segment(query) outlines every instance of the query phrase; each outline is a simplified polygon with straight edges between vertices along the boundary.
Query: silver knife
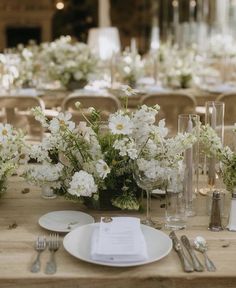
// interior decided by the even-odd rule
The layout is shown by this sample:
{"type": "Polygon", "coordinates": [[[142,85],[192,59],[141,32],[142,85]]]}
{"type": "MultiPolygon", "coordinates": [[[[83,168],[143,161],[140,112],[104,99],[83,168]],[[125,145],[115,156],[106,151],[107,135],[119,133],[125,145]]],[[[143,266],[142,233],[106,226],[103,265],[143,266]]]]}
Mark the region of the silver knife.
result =
{"type": "Polygon", "coordinates": [[[182,246],[174,231],[172,231],[169,236],[172,240],[173,244],[173,246],[179,257],[183,268],[185,272],[193,272],[194,270],[193,266],[186,257],[183,250],[182,246]]]}
{"type": "Polygon", "coordinates": [[[196,255],[191,245],[189,240],[186,235],[182,235],[184,236],[181,236],[181,240],[184,246],[188,252],[192,260],[193,266],[195,271],[201,272],[204,271],[204,267],[199,260],[196,255]]]}

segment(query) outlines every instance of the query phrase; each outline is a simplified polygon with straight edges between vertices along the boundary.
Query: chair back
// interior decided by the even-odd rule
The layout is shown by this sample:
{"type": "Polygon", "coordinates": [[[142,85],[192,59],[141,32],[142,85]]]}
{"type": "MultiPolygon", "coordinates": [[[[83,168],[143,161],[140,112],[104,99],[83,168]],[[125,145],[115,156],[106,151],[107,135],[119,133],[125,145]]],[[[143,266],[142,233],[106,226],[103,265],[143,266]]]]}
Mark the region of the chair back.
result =
{"type": "Polygon", "coordinates": [[[232,124],[236,123],[236,92],[232,92],[228,93],[222,94],[217,97],[216,101],[224,102],[225,103],[225,107],[224,120],[225,125],[234,125],[232,124]]]}
{"type": "Polygon", "coordinates": [[[31,108],[39,106],[44,110],[44,102],[37,97],[33,96],[0,96],[0,121],[4,123],[8,123],[12,125],[17,129],[21,129],[25,132],[27,136],[27,140],[32,141],[40,141],[43,136],[43,129],[41,124],[36,120],[32,114],[31,108]]]}
{"type": "Polygon", "coordinates": [[[190,95],[182,93],[173,92],[171,93],[167,93],[149,94],[144,96],[141,101],[142,104],[146,104],[148,106],[152,106],[156,104],[160,105],[160,110],[157,116],[157,121],[161,120],[161,119],[165,118],[166,124],[169,130],[169,135],[176,135],[178,128],[178,115],[183,114],[190,114],[195,113],[196,105],[196,100],[190,95]]]}
{"type": "Polygon", "coordinates": [[[62,106],[62,110],[64,111],[68,111],[72,113],[72,119],[75,123],[79,123],[81,121],[85,121],[84,117],[83,117],[82,113],[86,116],[88,116],[88,109],[89,107],[93,107],[101,112],[101,120],[103,121],[107,121],[109,117],[109,115],[117,111],[120,107],[120,103],[118,99],[116,97],[112,96],[100,96],[92,95],[94,96],[86,95],[72,95],[70,96],[69,96],[63,101],[62,106]],[[78,100],[81,104],[81,109],[79,112],[78,110],[75,106],[75,104],[78,100]]]}

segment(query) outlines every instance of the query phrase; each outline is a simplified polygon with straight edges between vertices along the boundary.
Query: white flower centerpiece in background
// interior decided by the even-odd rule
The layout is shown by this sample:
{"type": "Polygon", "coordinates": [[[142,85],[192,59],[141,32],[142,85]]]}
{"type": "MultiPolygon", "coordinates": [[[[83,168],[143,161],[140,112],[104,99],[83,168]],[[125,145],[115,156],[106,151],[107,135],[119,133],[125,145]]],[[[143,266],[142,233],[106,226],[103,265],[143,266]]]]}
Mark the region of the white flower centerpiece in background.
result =
{"type": "Polygon", "coordinates": [[[129,51],[125,50],[119,58],[116,64],[117,74],[116,72],[117,76],[116,77],[124,84],[126,84],[134,88],[138,80],[143,76],[145,72],[144,67],[144,63],[140,55],[136,53],[133,53],[129,51]]]}
{"type": "Polygon", "coordinates": [[[49,76],[52,80],[59,80],[62,85],[63,86],[71,90],[77,88],[81,88],[88,83],[90,79],[96,71],[97,63],[97,59],[92,53],[90,49],[87,44],[79,42],[73,41],[70,36],[61,36],[60,38],[52,42],[42,44],[42,51],[40,56],[42,60],[46,66],[48,70],[49,76]]]}
{"type": "Polygon", "coordinates": [[[22,132],[15,130],[12,126],[8,124],[4,124],[0,123],[0,180],[0,197],[4,191],[5,192],[7,185],[7,178],[17,171],[19,164],[23,164],[27,163],[28,159],[28,153],[26,144],[24,140],[24,136],[22,132]]]}
{"type": "Polygon", "coordinates": [[[17,54],[1,54],[0,52],[0,89],[7,90],[5,91],[10,91],[15,85],[19,78],[19,72],[18,68],[20,60],[19,55],[17,54]]]}
{"type": "MultiPolygon", "coordinates": [[[[101,208],[109,204],[122,209],[139,209],[139,199],[141,192],[133,177],[134,162],[138,161],[139,169],[144,170],[148,177],[159,177],[164,181],[168,181],[170,187],[176,187],[182,170],[183,152],[186,148],[190,147],[195,140],[194,136],[190,134],[180,134],[173,138],[167,138],[168,131],[163,120],[156,124],[156,116],[160,106],[150,107],[143,105],[137,111],[130,113],[124,109],[110,115],[106,131],[100,127],[99,113],[93,108],[89,109],[91,114],[87,117],[85,115],[86,122],[82,122],[76,127],[75,123],[70,120],[71,115],[67,113],[61,113],[55,118],[49,121],[45,117],[39,108],[34,109],[35,117],[51,132],[41,144],[32,147],[30,156],[46,167],[50,165],[60,167],[56,178],[54,179],[56,183],[55,192],[72,199],[81,199],[86,203],[99,204],[101,208]]],[[[47,181],[49,175],[45,175],[45,179],[41,178],[42,167],[35,167],[25,172],[27,179],[36,183],[47,181]]],[[[77,102],[76,106],[79,110],[81,105],[77,102]]],[[[128,89],[125,93],[129,93],[133,90],[128,89]]],[[[50,175],[50,169],[46,168],[48,172],[50,175]]]]}
{"type": "Polygon", "coordinates": [[[23,44],[19,44],[16,49],[16,52],[19,56],[19,63],[17,67],[19,75],[16,81],[17,86],[19,87],[23,87],[27,88],[32,87],[37,87],[41,71],[42,65],[40,58],[40,54],[41,50],[40,46],[35,43],[34,41],[30,41],[28,45],[24,46],[23,44]]]}
{"type": "Polygon", "coordinates": [[[163,52],[164,47],[159,51],[159,55],[160,63],[159,62],[160,75],[162,82],[165,86],[173,88],[188,88],[193,86],[195,82],[195,77],[198,69],[197,54],[194,48],[183,49],[181,50],[176,46],[171,47],[165,46],[168,51],[163,52]]]}

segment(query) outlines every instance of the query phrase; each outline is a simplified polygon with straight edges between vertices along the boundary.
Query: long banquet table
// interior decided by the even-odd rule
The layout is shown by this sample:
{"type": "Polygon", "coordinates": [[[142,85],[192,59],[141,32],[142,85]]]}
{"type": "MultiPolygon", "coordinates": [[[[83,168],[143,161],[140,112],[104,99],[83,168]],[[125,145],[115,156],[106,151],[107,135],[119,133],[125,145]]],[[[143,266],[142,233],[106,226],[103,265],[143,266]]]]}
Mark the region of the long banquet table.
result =
{"type": "MultiPolygon", "coordinates": [[[[72,288],[103,288],[156,287],[180,288],[189,287],[215,287],[236,287],[236,234],[228,231],[218,232],[207,231],[208,218],[205,214],[204,197],[199,195],[197,216],[190,218],[188,222],[188,229],[176,232],[178,236],[185,234],[192,240],[198,235],[205,236],[209,245],[208,254],[217,266],[217,272],[199,272],[187,273],[183,272],[176,252],[172,250],[168,256],[151,264],[136,267],[120,268],[101,266],[84,262],[72,256],[65,251],[62,245],[56,255],[58,270],[55,275],[46,275],[44,271],[45,265],[49,257],[49,251],[42,252],[42,268],[41,272],[34,274],[30,272],[30,265],[35,257],[34,245],[37,235],[49,235],[49,231],[45,230],[38,225],[38,218],[47,212],[59,210],[77,210],[84,211],[94,216],[96,221],[99,221],[100,217],[106,215],[135,215],[139,217],[145,217],[144,213],[119,212],[115,211],[109,212],[87,210],[83,205],[60,198],[53,200],[46,200],[41,198],[39,189],[25,183],[20,177],[15,176],[10,179],[7,192],[0,201],[0,288],[25,288],[32,287],[59,288],[63,287],[72,288]],[[225,249],[221,246],[228,240],[230,245],[225,249]],[[30,187],[29,193],[24,193],[26,187],[30,187]]],[[[164,212],[158,206],[159,200],[153,200],[152,214],[156,217],[164,212]]],[[[61,240],[65,234],[60,234],[61,240]]],[[[202,255],[198,256],[203,260],[202,255]]],[[[166,233],[170,231],[162,230],[166,233]]]]}

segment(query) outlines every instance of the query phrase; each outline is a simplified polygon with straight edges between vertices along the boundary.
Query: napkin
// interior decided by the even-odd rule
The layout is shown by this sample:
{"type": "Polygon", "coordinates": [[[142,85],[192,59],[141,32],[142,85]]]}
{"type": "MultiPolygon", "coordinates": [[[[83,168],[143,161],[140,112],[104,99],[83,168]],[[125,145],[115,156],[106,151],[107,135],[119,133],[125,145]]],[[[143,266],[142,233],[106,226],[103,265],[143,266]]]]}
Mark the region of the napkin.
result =
{"type": "Polygon", "coordinates": [[[113,263],[126,262],[136,262],[143,261],[148,259],[146,243],[145,239],[140,226],[140,219],[133,217],[112,217],[108,223],[105,218],[101,218],[101,221],[99,225],[93,232],[91,243],[91,257],[93,260],[113,263]]]}

